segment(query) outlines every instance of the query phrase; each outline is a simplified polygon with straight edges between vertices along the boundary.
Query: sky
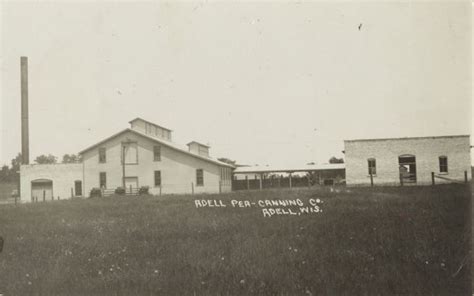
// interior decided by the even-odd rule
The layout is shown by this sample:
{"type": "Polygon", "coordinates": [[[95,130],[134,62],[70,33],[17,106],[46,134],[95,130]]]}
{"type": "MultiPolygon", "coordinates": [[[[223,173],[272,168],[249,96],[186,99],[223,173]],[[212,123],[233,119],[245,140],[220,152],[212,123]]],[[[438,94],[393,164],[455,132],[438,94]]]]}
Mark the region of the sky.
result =
{"type": "Polygon", "coordinates": [[[454,135],[471,133],[472,124],[471,25],[472,5],[470,1],[338,2],[119,2],[101,1],[35,2],[1,1],[0,165],[9,163],[21,149],[20,118],[20,55],[29,58],[30,160],[41,154],[63,155],[77,152],[129,126],[128,121],[140,117],[173,130],[173,141],[184,145],[191,140],[211,144],[210,156],[231,158],[241,164],[300,165],[310,162],[326,163],[331,156],[343,157],[344,139],[454,135]]]}

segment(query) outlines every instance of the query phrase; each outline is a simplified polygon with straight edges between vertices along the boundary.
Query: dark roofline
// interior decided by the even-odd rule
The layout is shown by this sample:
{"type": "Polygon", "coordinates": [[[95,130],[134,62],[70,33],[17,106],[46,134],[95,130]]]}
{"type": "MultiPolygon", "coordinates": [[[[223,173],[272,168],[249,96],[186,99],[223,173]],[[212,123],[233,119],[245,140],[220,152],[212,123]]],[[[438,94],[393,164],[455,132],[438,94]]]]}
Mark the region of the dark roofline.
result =
{"type": "Polygon", "coordinates": [[[78,154],[81,155],[88,151],[93,149],[110,140],[126,132],[131,132],[150,140],[158,143],[162,145],[166,146],[179,152],[181,152],[199,159],[203,160],[222,166],[226,166],[231,168],[235,168],[235,166],[225,163],[206,157],[195,154],[183,149],[176,147],[165,141],[163,141],[158,138],[151,137],[145,134],[139,132],[133,129],[127,128],[89,147],[79,152],[78,154]]]}
{"type": "Polygon", "coordinates": [[[156,124],[152,122],[139,117],[136,117],[136,118],[128,122],[131,123],[135,121],[140,120],[153,125],[169,131],[173,131],[171,129],[164,127],[160,125],[156,124]]]}
{"type": "Polygon", "coordinates": [[[187,144],[185,145],[189,145],[188,146],[193,143],[195,143],[202,146],[209,148],[212,148],[209,146],[196,141],[192,141],[187,144]]]}
{"type": "Polygon", "coordinates": [[[469,135],[449,135],[445,136],[434,136],[414,137],[409,137],[389,138],[383,138],[363,139],[358,139],[344,140],[344,142],[351,142],[370,141],[380,141],[399,140],[411,140],[426,139],[430,139],[449,138],[470,137],[470,135],[469,135]]]}

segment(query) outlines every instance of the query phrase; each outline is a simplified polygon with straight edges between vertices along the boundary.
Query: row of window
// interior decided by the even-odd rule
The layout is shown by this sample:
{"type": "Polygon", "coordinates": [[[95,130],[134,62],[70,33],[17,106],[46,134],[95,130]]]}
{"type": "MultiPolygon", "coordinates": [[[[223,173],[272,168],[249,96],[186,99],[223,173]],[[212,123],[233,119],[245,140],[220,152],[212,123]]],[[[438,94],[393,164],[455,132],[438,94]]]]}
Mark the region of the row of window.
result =
{"type": "MultiPolygon", "coordinates": [[[[196,186],[204,186],[204,176],[203,169],[197,169],[196,172],[196,186]]],[[[99,184],[100,188],[107,188],[107,177],[106,172],[100,172],[99,175],[99,184]]],[[[157,170],[158,171],[154,171],[154,185],[157,186],[161,186],[161,171],[157,170]]]]}
{"type": "MultiPolygon", "coordinates": [[[[447,156],[440,156],[439,159],[439,172],[442,173],[448,173],[448,160],[447,156]]],[[[376,159],[374,158],[369,158],[368,161],[368,174],[371,175],[376,175],[376,159]]]]}
{"type": "MultiPolygon", "coordinates": [[[[129,143],[122,143],[121,163],[123,163],[125,157],[125,164],[138,164],[138,148],[136,142],[131,142],[129,143]]],[[[161,161],[161,146],[157,145],[153,147],[153,161],[161,161]]],[[[106,155],[106,147],[99,147],[99,163],[106,163],[107,158],[106,155]]]]}
{"type": "Polygon", "coordinates": [[[146,133],[146,134],[150,134],[166,139],[170,140],[171,138],[171,132],[167,130],[160,128],[151,124],[146,123],[145,127],[146,133]]]}

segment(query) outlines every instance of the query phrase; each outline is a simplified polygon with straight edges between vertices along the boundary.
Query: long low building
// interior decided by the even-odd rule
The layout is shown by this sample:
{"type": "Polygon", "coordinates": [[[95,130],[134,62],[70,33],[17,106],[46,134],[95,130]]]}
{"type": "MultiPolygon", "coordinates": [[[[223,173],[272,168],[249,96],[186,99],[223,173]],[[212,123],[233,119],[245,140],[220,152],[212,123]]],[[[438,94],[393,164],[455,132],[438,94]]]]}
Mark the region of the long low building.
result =
{"type": "Polygon", "coordinates": [[[168,129],[140,118],[130,121],[130,128],[125,129],[79,152],[83,162],[78,164],[22,165],[20,169],[21,188],[20,192],[22,201],[45,200],[69,198],[76,196],[88,196],[93,188],[97,188],[104,192],[113,192],[118,186],[135,192],[141,187],[147,186],[152,194],[214,193],[231,191],[231,182],[233,166],[209,157],[209,146],[193,141],[187,144],[187,149],[172,142],[172,131],[168,129]]]}
{"type": "Polygon", "coordinates": [[[456,135],[452,136],[420,137],[402,138],[367,139],[349,140],[344,141],[346,169],[346,185],[425,185],[429,184],[465,182],[471,180],[470,139],[468,135],[456,135]]]}

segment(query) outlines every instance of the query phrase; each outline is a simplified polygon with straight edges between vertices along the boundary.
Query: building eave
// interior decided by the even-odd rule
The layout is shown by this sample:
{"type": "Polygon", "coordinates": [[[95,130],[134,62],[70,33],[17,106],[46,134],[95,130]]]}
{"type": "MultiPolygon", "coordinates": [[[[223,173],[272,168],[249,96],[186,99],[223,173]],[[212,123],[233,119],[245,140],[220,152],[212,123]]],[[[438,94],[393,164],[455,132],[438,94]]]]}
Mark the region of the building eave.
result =
{"type": "Polygon", "coordinates": [[[93,149],[127,132],[130,132],[137,135],[150,140],[159,144],[165,146],[174,150],[208,162],[214,163],[214,164],[231,168],[235,169],[235,166],[210,158],[198,155],[177,147],[158,138],[151,137],[147,135],[132,129],[127,128],[87,148],[83,150],[78,153],[79,155],[83,155],[84,153],[93,149]]]}
{"type": "Polygon", "coordinates": [[[432,139],[451,138],[455,138],[470,137],[470,135],[448,135],[444,136],[431,136],[413,137],[409,137],[389,138],[382,138],[362,139],[356,139],[344,140],[344,142],[358,142],[377,141],[381,141],[402,140],[411,140],[432,139]]]}

